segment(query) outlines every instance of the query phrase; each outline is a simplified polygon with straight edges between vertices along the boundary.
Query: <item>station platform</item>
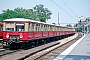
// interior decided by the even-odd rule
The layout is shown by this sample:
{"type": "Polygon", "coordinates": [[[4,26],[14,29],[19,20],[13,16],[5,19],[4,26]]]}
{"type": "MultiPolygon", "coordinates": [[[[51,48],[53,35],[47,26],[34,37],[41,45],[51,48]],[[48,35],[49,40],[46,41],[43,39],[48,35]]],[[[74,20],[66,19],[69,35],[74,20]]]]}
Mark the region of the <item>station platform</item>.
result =
{"type": "Polygon", "coordinates": [[[55,60],[90,60],[90,34],[84,34],[84,36],[77,41],[63,52],[54,59],[55,60]]]}

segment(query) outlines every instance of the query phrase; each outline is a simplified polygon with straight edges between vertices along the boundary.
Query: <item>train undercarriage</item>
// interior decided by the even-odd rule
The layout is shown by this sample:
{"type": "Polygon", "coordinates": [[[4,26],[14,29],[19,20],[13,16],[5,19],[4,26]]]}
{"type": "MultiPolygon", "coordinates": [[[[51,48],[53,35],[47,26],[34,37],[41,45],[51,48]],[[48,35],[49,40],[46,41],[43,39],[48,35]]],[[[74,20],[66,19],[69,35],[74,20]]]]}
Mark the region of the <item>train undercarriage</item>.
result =
{"type": "Polygon", "coordinates": [[[20,40],[19,36],[10,36],[9,41],[8,39],[7,44],[8,48],[13,49],[20,49],[20,48],[24,49],[31,48],[45,44],[55,41],[66,38],[75,34],[75,33],[71,34],[63,35],[52,37],[50,37],[38,39],[34,39],[27,41],[20,41],[20,40]]]}

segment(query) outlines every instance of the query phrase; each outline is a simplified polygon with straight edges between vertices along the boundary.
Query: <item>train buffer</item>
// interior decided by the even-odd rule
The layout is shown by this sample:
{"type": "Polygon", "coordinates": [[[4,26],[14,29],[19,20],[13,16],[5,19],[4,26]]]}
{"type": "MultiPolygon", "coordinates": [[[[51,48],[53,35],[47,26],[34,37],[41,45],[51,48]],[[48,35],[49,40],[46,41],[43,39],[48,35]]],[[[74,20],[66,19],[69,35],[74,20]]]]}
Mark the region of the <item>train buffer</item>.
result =
{"type": "Polygon", "coordinates": [[[77,41],[63,52],[54,59],[55,60],[90,60],[90,34],[87,34],[85,35],[77,41]]]}

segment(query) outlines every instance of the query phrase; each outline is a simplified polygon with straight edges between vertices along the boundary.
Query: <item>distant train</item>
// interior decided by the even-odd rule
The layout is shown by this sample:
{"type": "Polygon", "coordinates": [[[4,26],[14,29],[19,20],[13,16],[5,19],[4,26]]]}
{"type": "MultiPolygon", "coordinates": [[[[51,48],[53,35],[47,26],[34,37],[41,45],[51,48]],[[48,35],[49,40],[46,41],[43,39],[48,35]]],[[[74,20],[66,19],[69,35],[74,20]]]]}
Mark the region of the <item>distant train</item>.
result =
{"type": "Polygon", "coordinates": [[[29,19],[19,18],[11,18],[13,19],[9,19],[3,20],[3,41],[5,41],[9,44],[7,45],[14,46],[19,46],[17,45],[22,46],[27,45],[32,46],[32,45],[45,43],[56,40],[62,38],[66,37],[67,36],[73,35],[75,33],[75,29],[74,28],[70,28],[59,26],[53,25],[55,24],[50,24],[41,22],[35,21],[29,19]]]}

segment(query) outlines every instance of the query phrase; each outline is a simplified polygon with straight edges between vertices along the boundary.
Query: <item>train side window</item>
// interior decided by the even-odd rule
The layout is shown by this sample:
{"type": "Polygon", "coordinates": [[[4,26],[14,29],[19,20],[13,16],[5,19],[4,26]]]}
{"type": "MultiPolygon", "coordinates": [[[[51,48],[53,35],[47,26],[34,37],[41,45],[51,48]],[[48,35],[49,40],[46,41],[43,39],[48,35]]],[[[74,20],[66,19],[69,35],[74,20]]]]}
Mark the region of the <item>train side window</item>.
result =
{"type": "Polygon", "coordinates": [[[14,31],[14,28],[6,28],[6,31],[14,31]]]}
{"type": "Polygon", "coordinates": [[[44,31],[46,31],[46,26],[44,24],[44,31]]]}
{"type": "Polygon", "coordinates": [[[46,25],[46,31],[48,31],[48,25],[46,25]]]}
{"type": "Polygon", "coordinates": [[[41,25],[39,25],[39,31],[41,31],[41,25]]]}
{"type": "Polygon", "coordinates": [[[48,26],[46,24],[46,31],[48,31],[47,28],[48,26]]]}
{"type": "Polygon", "coordinates": [[[32,24],[32,31],[34,31],[34,24],[32,24]]]}
{"type": "Polygon", "coordinates": [[[41,31],[44,31],[44,25],[41,24],[41,31]]]}
{"type": "Polygon", "coordinates": [[[52,26],[50,26],[50,31],[52,31],[52,26]]]}
{"type": "Polygon", "coordinates": [[[50,26],[48,24],[48,31],[50,31],[50,26]]]}
{"type": "Polygon", "coordinates": [[[53,31],[53,25],[51,28],[51,31],[53,31]]]}
{"type": "Polygon", "coordinates": [[[38,31],[38,24],[36,24],[36,31],[38,31]]]}
{"type": "Polygon", "coordinates": [[[45,25],[43,25],[43,31],[45,31],[45,25]]]}
{"type": "Polygon", "coordinates": [[[36,31],[41,31],[41,29],[40,24],[36,24],[36,31]]]}
{"type": "Polygon", "coordinates": [[[48,31],[48,28],[47,30],[48,26],[47,24],[46,27],[46,31],[48,31]]]}
{"type": "Polygon", "coordinates": [[[47,31],[46,26],[45,24],[44,27],[44,31],[47,31]]]}
{"type": "Polygon", "coordinates": [[[30,22],[28,26],[28,31],[30,31],[30,22]]]}

